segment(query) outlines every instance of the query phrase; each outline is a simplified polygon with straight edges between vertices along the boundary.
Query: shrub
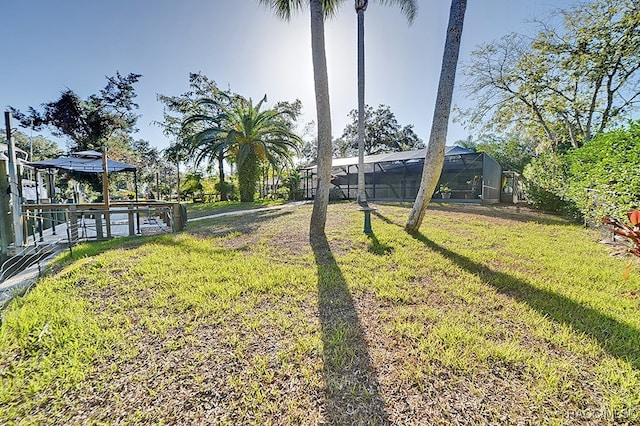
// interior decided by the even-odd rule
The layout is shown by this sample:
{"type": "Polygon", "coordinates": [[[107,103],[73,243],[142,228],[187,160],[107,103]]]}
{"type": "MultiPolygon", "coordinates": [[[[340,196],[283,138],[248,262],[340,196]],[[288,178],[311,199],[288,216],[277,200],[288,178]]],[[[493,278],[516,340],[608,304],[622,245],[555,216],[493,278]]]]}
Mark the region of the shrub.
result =
{"type": "Polygon", "coordinates": [[[565,191],[566,173],[566,168],[562,157],[552,153],[544,153],[530,162],[524,169],[523,174],[527,180],[526,195],[530,203],[536,208],[543,210],[555,212],[570,212],[571,210],[562,195],[565,191]]]}
{"type": "Polygon", "coordinates": [[[188,196],[193,196],[198,193],[201,194],[203,191],[203,186],[202,181],[203,177],[201,173],[197,172],[192,172],[186,174],[183,182],[180,189],[183,195],[188,196]]]}
{"type": "Polygon", "coordinates": [[[623,216],[629,209],[638,205],[640,198],[640,149],[640,122],[636,121],[630,124],[629,129],[620,129],[600,134],[580,148],[571,150],[563,155],[547,153],[541,155],[525,167],[524,175],[529,182],[527,195],[531,203],[536,207],[547,210],[564,212],[574,217],[584,218],[586,222],[597,223],[601,217],[606,215],[623,216]]]}
{"type": "Polygon", "coordinates": [[[227,181],[217,182],[214,186],[215,190],[220,196],[220,200],[237,200],[238,196],[237,195],[237,189],[235,185],[231,182],[227,181]]]}
{"type": "Polygon", "coordinates": [[[598,135],[583,147],[571,151],[565,155],[568,170],[566,198],[574,201],[587,220],[595,220],[605,215],[611,215],[619,217],[626,215],[627,211],[638,204],[640,187],[640,149],[640,122],[635,122],[627,129],[621,129],[598,135]]]}
{"type": "Polygon", "coordinates": [[[287,191],[287,199],[295,201],[303,199],[304,192],[300,187],[300,184],[302,180],[302,176],[298,170],[292,170],[284,177],[283,183],[286,187],[287,191]]]}

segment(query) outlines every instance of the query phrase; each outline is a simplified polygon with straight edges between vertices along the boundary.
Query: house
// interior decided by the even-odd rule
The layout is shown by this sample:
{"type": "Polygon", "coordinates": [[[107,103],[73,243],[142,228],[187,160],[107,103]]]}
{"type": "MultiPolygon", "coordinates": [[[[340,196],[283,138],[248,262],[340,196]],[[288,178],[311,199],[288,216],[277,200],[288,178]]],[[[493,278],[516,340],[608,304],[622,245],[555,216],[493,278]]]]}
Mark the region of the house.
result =
{"type": "MultiPolygon", "coordinates": [[[[502,167],[486,153],[472,151],[458,146],[446,147],[443,170],[432,201],[441,201],[446,197],[447,202],[492,204],[500,202],[502,180],[502,167]],[[451,192],[442,191],[446,187],[451,192]]],[[[420,184],[426,149],[397,152],[365,156],[365,178],[367,199],[382,201],[411,201],[415,200],[420,184]]],[[[356,200],[357,193],[358,157],[332,159],[332,176],[333,192],[348,200],[356,200]]],[[[313,198],[316,186],[316,166],[300,169],[302,177],[302,187],[306,198],[313,198]]]]}

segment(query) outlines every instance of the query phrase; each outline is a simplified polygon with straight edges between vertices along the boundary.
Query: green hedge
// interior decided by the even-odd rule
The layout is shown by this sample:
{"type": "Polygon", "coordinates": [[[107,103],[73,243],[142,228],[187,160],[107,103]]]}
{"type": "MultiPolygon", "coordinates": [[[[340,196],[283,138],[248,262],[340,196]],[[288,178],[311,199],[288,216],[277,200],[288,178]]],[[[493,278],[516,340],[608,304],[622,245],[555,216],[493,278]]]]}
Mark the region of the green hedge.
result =
{"type": "Polygon", "coordinates": [[[626,128],[599,134],[581,148],[574,149],[562,155],[545,153],[532,161],[525,169],[524,174],[530,183],[529,196],[534,205],[545,209],[563,211],[579,215],[590,222],[599,223],[601,216],[608,215],[623,217],[628,210],[638,206],[640,198],[640,121],[634,121],[626,128]]]}

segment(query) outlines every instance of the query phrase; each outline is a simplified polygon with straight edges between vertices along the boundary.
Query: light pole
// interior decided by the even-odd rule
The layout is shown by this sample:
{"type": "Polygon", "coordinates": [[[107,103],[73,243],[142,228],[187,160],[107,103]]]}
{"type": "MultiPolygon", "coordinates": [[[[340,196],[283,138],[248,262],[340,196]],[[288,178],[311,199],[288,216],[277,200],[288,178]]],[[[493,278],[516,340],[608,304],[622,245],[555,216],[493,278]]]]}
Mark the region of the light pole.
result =
{"type": "Polygon", "coordinates": [[[20,193],[18,187],[18,181],[15,152],[13,142],[11,125],[12,115],[9,111],[5,111],[6,136],[7,140],[8,152],[9,180],[11,205],[13,214],[14,248],[23,247],[24,243],[22,220],[22,201],[20,197],[20,193]]]}

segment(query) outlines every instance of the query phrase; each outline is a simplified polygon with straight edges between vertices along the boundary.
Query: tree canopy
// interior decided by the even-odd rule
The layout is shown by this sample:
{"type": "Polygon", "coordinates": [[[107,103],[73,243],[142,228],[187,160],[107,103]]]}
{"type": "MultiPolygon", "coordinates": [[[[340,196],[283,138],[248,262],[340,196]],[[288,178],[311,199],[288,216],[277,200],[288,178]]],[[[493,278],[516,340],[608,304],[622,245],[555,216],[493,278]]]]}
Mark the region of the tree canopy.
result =
{"type": "Polygon", "coordinates": [[[484,135],[475,140],[471,138],[466,140],[456,142],[459,146],[479,152],[484,152],[488,154],[498,162],[502,166],[503,170],[509,170],[516,171],[521,173],[525,167],[536,155],[534,142],[525,138],[516,136],[506,137],[502,137],[494,135],[484,135]]]}
{"type": "Polygon", "coordinates": [[[58,147],[57,143],[39,135],[31,137],[28,136],[22,132],[16,131],[13,135],[15,145],[20,149],[30,154],[33,154],[29,161],[38,161],[57,158],[62,155],[62,150],[58,147]]]}
{"type": "Polygon", "coordinates": [[[529,137],[537,140],[540,148],[560,152],[570,147],[580,147],[594,136],[625,119],[640,101],[640,17],[637,0],[593,0],[586,3],[577,4],[567,9],[558,9],[551,16],[550,22],[538,22],[540,29],[534,38],[519,34],[511,34],[491,43],[485,44],[473,52],[472,60],[466,67],[466,92],[476,100],[476,106],[468,114],[468,124],[498,132],[503,132],[518,129],[527,131],[529,137]]]}
{"type": "Polygon", "coordinates": [[[209,114],[213,116],[220,113],[221,109],[211,110],[212,105],[199,103],[198,100],[204,98],[216,98],[219,104],[228,104],[234,95],[229,91],[222,91],[214,80],[201,73],[189,73],[189,89],[181,95],[173,96],[158,94],[157,98],[159,102],[164,104],[163,120],[155,123],[163,129],[163,133],[167,136],[175,139],[173,147],[170,151],[172,156],[184,160],[184,151],[182,156],[178,155],[179,148],[183,142],[202,129],[193,124],[187,127],[183,126],[183,121],[187,116],[197,114],[209,114]]]}
{"type": "MultiPolygon", "coordinates": [[[[387,105],[380,105],[375,110],[370,106],[366,104],[364,118],[364,151],[366,155],[371,155],[389,152],[393,152],[423,148],[425,143],[413,132],[413,125],[400,126],[394,114],[387,105]]],[[[354,109],[348,114],[352,121],[346,125],[341,138],[335,141],[334,155],[339,157],[354,156],[358,154],[358,110],[354,109]]]]}
{"type": "Polygon", "coordinates": [[[26,113],[13,108],[10,110],[23,127],[31,128],[37,131],[47,127],[53,135],[67,139],[67,145],[70,151],[99,150],[108,144],[109,139],[116,137],[125,137],[136,131],[135,125],[138,117],[133,111],[139,107],[134,101],[136,96],[134,85],[142,75],[131,73],[123,77],[118,71],[115,76],[107,77],[107,85],[97,94],[90,95],[87,99],[83,99],[71,89],[64,90],[58,99],[42,104],[42,111],[30,106],[26,113]]]}

